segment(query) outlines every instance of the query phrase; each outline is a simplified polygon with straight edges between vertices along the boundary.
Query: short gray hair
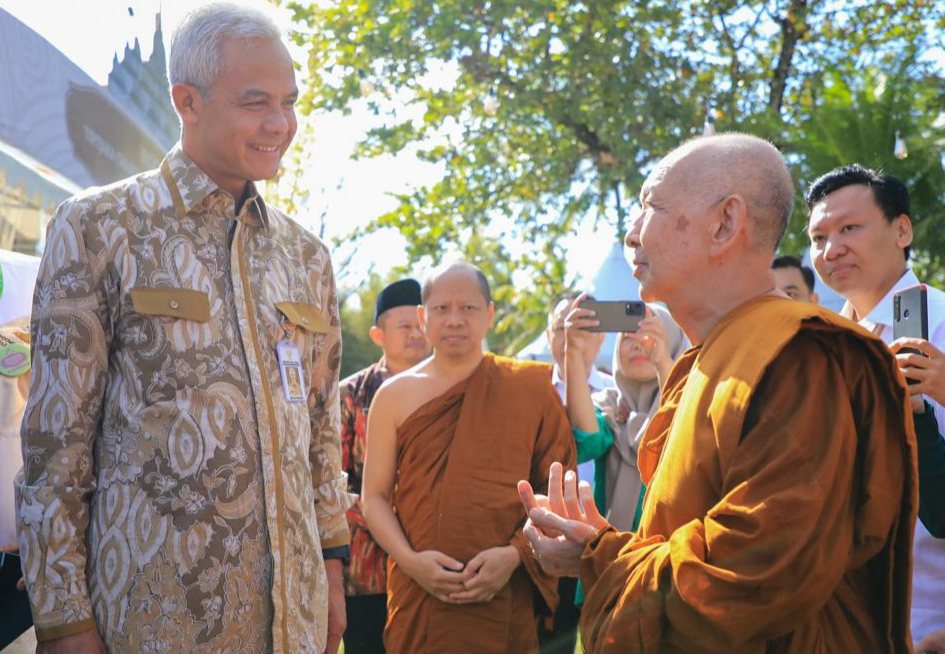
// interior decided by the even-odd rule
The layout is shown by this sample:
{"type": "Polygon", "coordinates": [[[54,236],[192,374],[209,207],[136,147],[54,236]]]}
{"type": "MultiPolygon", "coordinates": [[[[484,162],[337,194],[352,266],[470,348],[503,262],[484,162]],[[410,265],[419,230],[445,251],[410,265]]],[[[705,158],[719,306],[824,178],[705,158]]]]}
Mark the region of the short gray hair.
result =
{"type": "Polygon", "coordinates": [[[229,38],[244,39],[260,38],[279,41],[283,33],[273,20],[260,10],[227,2],[216,2],[198,7],[187,14],[175,30],[171,38],[168,62],[168,78],[170,85],[185,84],[197,87],[206,98],[222,69],[220,50],[223,41],[229,38]]]}

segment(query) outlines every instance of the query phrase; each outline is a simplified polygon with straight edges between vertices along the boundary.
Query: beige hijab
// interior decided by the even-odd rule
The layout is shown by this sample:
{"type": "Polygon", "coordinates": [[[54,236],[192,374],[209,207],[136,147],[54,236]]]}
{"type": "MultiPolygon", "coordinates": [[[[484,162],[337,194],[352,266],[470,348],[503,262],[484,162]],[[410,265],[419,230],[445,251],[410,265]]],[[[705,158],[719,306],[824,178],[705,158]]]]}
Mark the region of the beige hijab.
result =
{"type": "MultiPolygon", "coordinates": [[[[626,335],[620,333],[614,350],[613,368],[616,387],[602,390],[592,396],[595,406],[601,410],[607,423],[614,432],[614,444],[607,456],[605,479],[605,495],[608,521],[619,530],[630,531],[643,487],[637,464],[638,445],[651,416],[658,407],[660,391],[658,381],[636,382],[623,375],[620,366],[620,347],[626,335]]],[[[675,361],[689,346],[689,342],[668,311],[659,306],[648,305],[663,321],[670,357],[675,361]]]]}

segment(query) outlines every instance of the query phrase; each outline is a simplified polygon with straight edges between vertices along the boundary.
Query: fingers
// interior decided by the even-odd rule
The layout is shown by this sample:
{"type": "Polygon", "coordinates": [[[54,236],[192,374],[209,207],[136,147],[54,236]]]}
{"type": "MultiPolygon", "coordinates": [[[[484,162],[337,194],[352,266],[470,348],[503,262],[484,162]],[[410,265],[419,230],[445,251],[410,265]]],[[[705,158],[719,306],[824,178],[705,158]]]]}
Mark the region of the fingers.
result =
{"type": "Polygon", "coordinates": [[[538,508],[539,504],[532,487],[529,481],[525,480],[520,480],[517,485],[518,491],[526,512],[526,514],[534,508],[538,508]]]}
{"type": "Polygon", "coordinates": [[[23,591],[26,589],[25,578],[26,577],[22,577],[17,581],[16,586],[17,590],[23,591]]]}
{"type": "Polygon", "coordinates": [[[435,551],[433,554],[434,561],[447,570],[456,571],[458,572],[464,570],[464,564],[441,552],[435,551]]]}
{"type": "Polygon", "coordinates": [[[583,520],[583,513],[578,496],[577,485],[577,476],[574,471],[569,470],[565,473],[563,493],[565,506],[567,510],[567,517],[576,520],[583,520]]]}
{"type": "Polygon", "coordinates": [[[916,338],[905,337],[894,340],[889,346],[893,353],[898,353],[904,349],[915,349],[924,356],[936,358],[945,356],[942,352],[926,340],[916,338]]]}
{"type": "MultiPolygon", "coordinates": [[[[555,531],[566,534],[565,529],[569,520],[554,512],[543,508],[538,508],[533,510],[529,513],[529,517],[535,527],[546,533],[550,531],[555,531]]],[[[547,538],[544,534],[540,534],[544,537],[547,538]]]]}
{"type": "Polygon", "coordinates": [[[904,352],[900,351],[896,356],[897,362],[900,368],[908,367],[919,368],[926,368],[933,364],[931,359],[921,354],[917,354],[913,352],[904,352]]]}
{"type": "Polygon", "coordinates": [[[608,522],[599,512],[593,497],[593,490],[590,484],[585,481],[581,481],[578,488],[581,503],[584,509],[586,523],[597,526],[597,525],[604,526],[608,522]]]}
{"type": "Polygon", "coordinates": [[[567,512],[563,496],[563,465],[559,462],[555,462],[550,465],[548,484],[548,493],[549,507],[551,511],[559,515],[567,515],[567,512]]]}

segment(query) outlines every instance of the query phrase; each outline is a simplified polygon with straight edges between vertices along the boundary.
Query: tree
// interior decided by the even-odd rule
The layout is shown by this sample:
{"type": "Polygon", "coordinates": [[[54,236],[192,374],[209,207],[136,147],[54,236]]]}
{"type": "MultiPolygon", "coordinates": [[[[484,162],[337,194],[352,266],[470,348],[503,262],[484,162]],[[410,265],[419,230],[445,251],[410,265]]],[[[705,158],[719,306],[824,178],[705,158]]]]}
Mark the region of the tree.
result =
{"type": "Polygon", "coordinates": [[[884,65],[901,52],[925,52],[934,29],[943,27],[943,5],[922,0],[897,0],[893,2],[805,0],[697,0],[693,2],[606,0],[330,0],[313,4],[286,2],[295,17],[295,41],[307,49],[309,81],[302,103],[304,111],[345,110],[362,100],[388,121],[367,133],[359,154],[369,156],[417,148],[419,157],[442,165],[442,179],[403,196],[397,209],[378,218],[368,229],[395,227],[408,239],[410,260],[437,259],[451,251],[484,262],[504,293],[500,314],[502,349],[511,350],[540,328],[545,301],[567,283],[561,241],[585,218],[612,221],[621,235],[626,223],[626,207],[655,161],[680,141],[699,132],[707,115],[722,129],[739,129],[772,137],[801,167],[806,153],[788,150],[818,105],[810,94],[837,69],[853,71],[884,65]]]}

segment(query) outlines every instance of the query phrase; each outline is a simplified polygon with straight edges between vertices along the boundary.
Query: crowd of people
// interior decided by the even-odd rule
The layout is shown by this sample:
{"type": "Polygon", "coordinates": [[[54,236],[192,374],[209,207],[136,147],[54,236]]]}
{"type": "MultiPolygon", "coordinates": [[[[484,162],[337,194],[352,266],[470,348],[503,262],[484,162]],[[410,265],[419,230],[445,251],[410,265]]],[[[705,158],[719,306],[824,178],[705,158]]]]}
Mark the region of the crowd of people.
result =
{"type": "Polygon", "coordinates": [[[262,199],[254,183],[274,176],[295,132],[296,73],[276,26],[262,13],[232,5],[211,5],[191,12],[174,34],[168,63],[173,102],[181,120],[181,140],[156,170],[67,200],[50,223],[27,335],[20,324],[0,331],[0,337],[32,348],[29,372],[2,369],[4,420],[22,412],[23,467],[15,482],[18,542],[4,546],[3,577],[5,639],[29,614],[41,653],[146,652],[304,652],[395,653],[574,652],[578,639],[587,652],[945,652],[945,296],[927,286],[928,338],[893,338],[893,295],[921,283],[909,265],[913,235],[908,190],[890,175],[854,164],[825,172],[806,193],[812,264],[821,280],[847,300],[840,315],[817,305],[814,273],[796,258],[775,255],[794,205],[794,186],[782,155],[764,139],[736,133],[694,138],[667,154],[645,180],[626,242],[646,310],[637,330],[619,334],[609,371],[595,367],[602,340],[598,317],[578,291],[555,300],[547,318],[552,364],[497,357],[484,349],[496,313],[487,277],[466,261],[441,266],[422,283],[402,278],[378,294],[370,337],[383,353],[378,362],[340,382],[340,324],[330,255],[323,243],[262,199]]]}

